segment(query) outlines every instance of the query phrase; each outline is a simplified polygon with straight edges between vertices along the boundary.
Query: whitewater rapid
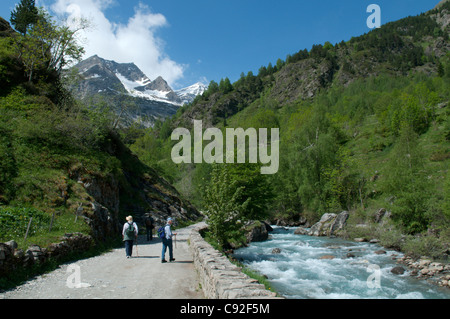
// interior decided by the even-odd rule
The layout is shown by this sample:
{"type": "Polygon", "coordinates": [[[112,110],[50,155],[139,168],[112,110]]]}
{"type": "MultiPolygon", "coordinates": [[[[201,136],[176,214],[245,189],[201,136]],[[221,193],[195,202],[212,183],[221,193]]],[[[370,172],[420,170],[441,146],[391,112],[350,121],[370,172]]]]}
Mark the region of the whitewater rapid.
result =
{"type": "Polygon", "coordinates": [[[361,299],[365,298],[374,299],[382,298],[387,299],[450,299],[450,293],[447,289],[410,276],[407,269],[403,275],[396,275],[391,273],[391,269],[397,266],[395,259],[403,255],[399,252],[383,248],[377,244],[361,243],[335,238],[294,235],[295,228],[289,228],[273,226],[274,230],[271,234],[271,238],[267,241],[252,243],[247,247],[236,250],[233,256],[250,268],[266,276],[276,291],[285,298],[294,299],[361,299]],[[276,248],[280,249],[280,253],[276,253],[276,248]],[[380,253],[380,249],[387,253],[380,253]]]}

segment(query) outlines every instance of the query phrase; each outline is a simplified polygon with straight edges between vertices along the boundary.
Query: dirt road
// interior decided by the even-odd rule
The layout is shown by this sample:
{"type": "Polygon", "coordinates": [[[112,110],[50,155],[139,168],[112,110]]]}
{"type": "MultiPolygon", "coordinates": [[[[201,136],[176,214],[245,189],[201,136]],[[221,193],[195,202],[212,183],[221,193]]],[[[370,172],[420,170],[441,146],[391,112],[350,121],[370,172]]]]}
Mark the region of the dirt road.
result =
{"type": "MultiPolygon", "coordinates": [[[[174,247],[174,254],[175,262],[161,264],[161,253],[162,245],[160,240],[154,237],[152,241],[147,242],[145,236],[140,236],[138,242],[138,252],[135,245],[133,251],[133,258],[127,259],[124,248],[117,249],[99,256],[62,265],[57,269],[49,273],[37,277],[14,289],[0,294],[0,299],[204,299],[187,242],[190,230],[197,225],[193,225],[176,231],[178,233],[174,247]]],[[[168,251],[165,258],[168,260],[168,251]]]]}

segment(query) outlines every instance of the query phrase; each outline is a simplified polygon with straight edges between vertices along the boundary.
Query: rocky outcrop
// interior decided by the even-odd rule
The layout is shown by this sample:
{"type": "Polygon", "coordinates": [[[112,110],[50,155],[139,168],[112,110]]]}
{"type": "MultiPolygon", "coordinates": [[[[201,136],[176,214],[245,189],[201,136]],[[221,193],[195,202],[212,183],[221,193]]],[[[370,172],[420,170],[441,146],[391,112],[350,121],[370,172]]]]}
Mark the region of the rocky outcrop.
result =
{"type": "Polygon", "coordinates": [[[242,272],[240,267],[233,265],[228,258],[216,250],[202,238],[199,232],[206,227],[206,223],[192,230],[189,237],[190,249],[192,253],[195,267],[198,272],[203,292],[206,298],[211,299],[276,299],[276,293],[266,290],[264,286],[242,272]]]}
{"type": "Polygon", "coordinates": [[[334,236],[338,235],[340,231],[344,228],[346,222],[350,214],[346,211],[344,211],[339,214],[329,213],[322,215],[320,221],[315,224],[310,228],[300,227],[296,229],[294,233],[299,235],[322,236],[334,236]]]}

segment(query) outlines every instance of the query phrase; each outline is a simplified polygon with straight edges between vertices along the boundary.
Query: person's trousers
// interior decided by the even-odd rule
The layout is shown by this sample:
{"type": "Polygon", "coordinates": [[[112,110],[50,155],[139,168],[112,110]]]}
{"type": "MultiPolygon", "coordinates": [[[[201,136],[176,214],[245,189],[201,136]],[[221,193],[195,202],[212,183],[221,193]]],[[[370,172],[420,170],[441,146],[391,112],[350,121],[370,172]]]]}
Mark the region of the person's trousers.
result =
{"type": "Polygon", "coordinates": [[[146,228],[147,236],[147,241],[152,240],[152,234],[153,236],[152,231],[153,229],[149,227],[146,228]]]}
{"type": "Polygon", "coordinates": [[[133,242],[135,241],[131,240],[125,240],[125,249],[126,255],[127,257],[131,257],[132,256],[133,242]]]}
{"type": "Polygon", "coordinates": [[[164,260],[165,258],[165,254],[168,247],[169,250],[169,257],[171,261],[173,258],[173,243],[172,239],[163,239],[162,242],[162,254],[161,259],[164,260]]]}

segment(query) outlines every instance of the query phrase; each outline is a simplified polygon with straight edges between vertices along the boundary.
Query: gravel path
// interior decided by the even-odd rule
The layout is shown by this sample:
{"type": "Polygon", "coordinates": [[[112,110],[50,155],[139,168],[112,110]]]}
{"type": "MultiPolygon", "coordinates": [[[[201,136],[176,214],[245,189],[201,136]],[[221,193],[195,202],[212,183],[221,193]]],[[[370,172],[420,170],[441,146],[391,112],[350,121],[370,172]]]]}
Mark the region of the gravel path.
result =
{"type": "MultiPolygon", "coordinates": [[[[162,245],[160,239],[154,237],[152,241],[147,242],[145,236],[139,236],[138,245],[138,256],[134,245],[133,252],[133,258],[126,259],[124,248],[116,249],[102,255],[62,265],[57,269],[47,274],[39,276],[12,290],[0,294],[0,299],[203,299],[204,295],[199,287],[199,281],[187,243],[190,230],[198,225],[194,225],[177,230],[176,247],[174,242],[174,254],[175,262],[161,264],[161,253],[162,245]],[[79,280],[76,279],[78,273],[79,280]]],[[[165,258],[168,260],[168,250],[165,258]]]]}

